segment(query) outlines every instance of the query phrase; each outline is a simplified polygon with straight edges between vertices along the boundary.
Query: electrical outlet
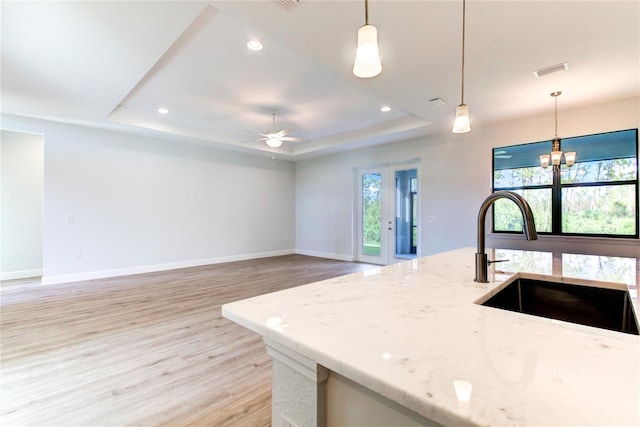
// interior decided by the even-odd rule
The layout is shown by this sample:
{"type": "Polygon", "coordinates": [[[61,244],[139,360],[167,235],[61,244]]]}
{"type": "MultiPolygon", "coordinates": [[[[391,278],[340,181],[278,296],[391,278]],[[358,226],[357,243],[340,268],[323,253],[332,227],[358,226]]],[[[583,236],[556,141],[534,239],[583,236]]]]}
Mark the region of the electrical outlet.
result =
{"type": "Polygon", "coordinates": [[[67,215],[66,218],[66,223],[71,224],[75,222],[75,218],[74,215],[67,215]]]}
{"type": "Polygon", "coordinates": [[[80,251],[75,251],[73,256],[75,260],[80,260],[82,257],[82,252],[80,251]]]}

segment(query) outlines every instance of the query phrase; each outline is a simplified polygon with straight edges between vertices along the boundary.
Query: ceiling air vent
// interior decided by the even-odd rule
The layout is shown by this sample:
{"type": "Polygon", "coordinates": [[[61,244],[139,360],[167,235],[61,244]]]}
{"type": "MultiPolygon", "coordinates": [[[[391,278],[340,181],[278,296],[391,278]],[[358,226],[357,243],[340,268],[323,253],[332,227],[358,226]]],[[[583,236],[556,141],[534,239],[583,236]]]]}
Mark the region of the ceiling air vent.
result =
{"type": "Polygon", "coordinates": [[[554,73],[568,70],[568,64],[569,63],[565,62],[563,63],[554,65],[536,70],[533,71],[534,76],[537,77],[541,77],[554,73]]]}
{"type": "Polygon", "coordinates": [[[277,4],[286,9],[290,10],[294,8],[299,4],[301,0],[274,0],[277,4]]]}

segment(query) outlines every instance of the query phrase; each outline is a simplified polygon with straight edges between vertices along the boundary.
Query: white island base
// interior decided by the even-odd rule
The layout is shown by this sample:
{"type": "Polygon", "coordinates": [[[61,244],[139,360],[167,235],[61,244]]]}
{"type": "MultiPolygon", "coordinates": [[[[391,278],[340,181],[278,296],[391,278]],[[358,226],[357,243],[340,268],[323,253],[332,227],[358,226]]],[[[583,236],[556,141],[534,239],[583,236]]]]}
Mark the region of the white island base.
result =
{"type": "Polygon", "coordinates": [[[337,373],[333,372],[309,359],[266,339],[265,344],[273,362],[272,411],[272,426],[289,427],[385,426],[404,427],[428,427],[440,425],[360,385],[337,373]]]}

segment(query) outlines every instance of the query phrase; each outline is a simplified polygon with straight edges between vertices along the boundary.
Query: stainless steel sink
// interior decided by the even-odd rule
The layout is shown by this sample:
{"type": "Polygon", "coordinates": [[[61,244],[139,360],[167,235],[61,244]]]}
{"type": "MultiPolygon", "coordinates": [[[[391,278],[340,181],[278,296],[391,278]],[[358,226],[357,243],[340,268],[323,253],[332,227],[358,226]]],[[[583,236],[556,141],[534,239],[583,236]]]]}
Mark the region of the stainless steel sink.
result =
{"type": "Polygon", "coordinates": [[[512,281],[482,297],[476,303],[485,306],[586,325],[630,334],[639,335],[638,325],[631,298],[625,286],[607,283],[606,287],[590,285],[585,281],[579,284],[555,282],[545,279],[517,276],[512,281]]]}

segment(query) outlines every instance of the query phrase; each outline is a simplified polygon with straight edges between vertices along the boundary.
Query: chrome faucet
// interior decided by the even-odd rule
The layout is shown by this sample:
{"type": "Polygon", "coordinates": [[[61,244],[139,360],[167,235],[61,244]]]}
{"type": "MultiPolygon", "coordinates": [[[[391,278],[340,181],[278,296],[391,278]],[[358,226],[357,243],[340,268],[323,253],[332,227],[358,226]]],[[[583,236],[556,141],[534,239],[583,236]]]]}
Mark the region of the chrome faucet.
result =
{"type": "Polygon", "coordinates": [[[519,208],[523,217],[524,223],[523,231],[527,240],[537,240],[537,232],[535,227],[533,213],[528,203],[523,197],[516,193],[511,191],[496,191],[488,196],[482,204],[480,208],[478,216],[477,237],[477,251],[475,255],[475,282],[488,283],[487,275],[487,268],[490,262],[485,252],[485,222],[486,214],[490,206],[497,200],[501,198],[505,198],[514,202],[519,208]]]}

